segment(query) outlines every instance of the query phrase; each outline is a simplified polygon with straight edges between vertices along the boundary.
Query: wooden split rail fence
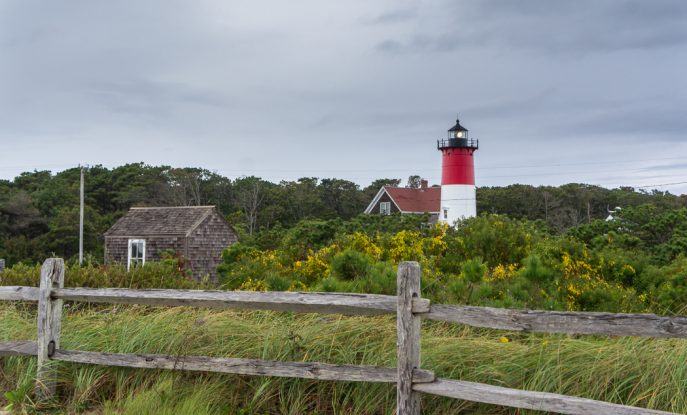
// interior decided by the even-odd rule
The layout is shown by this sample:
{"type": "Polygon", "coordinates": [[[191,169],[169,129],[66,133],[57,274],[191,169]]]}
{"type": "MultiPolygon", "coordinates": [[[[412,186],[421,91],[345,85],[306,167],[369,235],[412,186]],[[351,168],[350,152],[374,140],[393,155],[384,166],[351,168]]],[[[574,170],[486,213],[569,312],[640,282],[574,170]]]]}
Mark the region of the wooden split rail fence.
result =
{"type": "Polygon", "coordinates": [[[687,338],[687,317],[662,317],[650,314],[626,314],[514,310],[454,305],[432,305],[420,296],[420,266],[414,262],[404,262],[398,265],[398,296],[354,294],[180,290],[156,289],[64,288],[64,264],[62,259],[52,258],[45,261],[41,270],[40,287],[0,286],[0,300],[38,302],[38,341],[16,341],[0,343],[0,356],[37,356],[36,396],[42,400],[52,399],[55,393],[55,361],[139,368],[182,370],[337,381],[383,382],[397,384],[397,414],[414,415],[420,414],[420,393],[424,393],[477,402],[565,414],[603,414],[610,415],[669,414],[664,412],[557,394],[514,389],[457,380],[436,378],[432,372],[420,368],[420,339],[421,319],[437,320],[487,328],[535,332],[673,338],[687,338]],[[251,359],[179,356],[87,352],[60,348],[62,301],[244,309],[260,309],[291,312],[366,315],[397,314],[397,369],[355,365],[271,361],[251,359]]]}

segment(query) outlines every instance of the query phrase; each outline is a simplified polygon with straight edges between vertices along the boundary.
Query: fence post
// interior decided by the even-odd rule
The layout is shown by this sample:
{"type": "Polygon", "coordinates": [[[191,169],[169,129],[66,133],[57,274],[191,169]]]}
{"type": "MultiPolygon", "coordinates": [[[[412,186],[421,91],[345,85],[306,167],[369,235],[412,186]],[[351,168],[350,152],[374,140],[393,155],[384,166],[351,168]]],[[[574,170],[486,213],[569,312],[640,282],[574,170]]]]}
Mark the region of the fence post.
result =
{"type": "Polygon", "coordinates": [[[63,300],[51,299],[51,292],[53,288],[64,288],[64,261],[60,258],[50,258],[45,260],[41,269],[38,308],[37,367],[37,374],[35,392],[38,401],[45,401],[50,399],[54,396],[56,387],[56,375],[55,370],[50,361],[55,350],[59,348],[61,326],[62,306],[63,300]]]}
{"type": "Polygon", "coordinates": [[[419,393],[412,390],[413,370],[420,367],[420,340],[421,318],[412,313],[413,298],[420,298],[420,265],[416,262],[401,262],[398,267],[397,280],[397,293],[398,297],[397,312],[397,415],[420,415],[420,400],[419,393]]]}

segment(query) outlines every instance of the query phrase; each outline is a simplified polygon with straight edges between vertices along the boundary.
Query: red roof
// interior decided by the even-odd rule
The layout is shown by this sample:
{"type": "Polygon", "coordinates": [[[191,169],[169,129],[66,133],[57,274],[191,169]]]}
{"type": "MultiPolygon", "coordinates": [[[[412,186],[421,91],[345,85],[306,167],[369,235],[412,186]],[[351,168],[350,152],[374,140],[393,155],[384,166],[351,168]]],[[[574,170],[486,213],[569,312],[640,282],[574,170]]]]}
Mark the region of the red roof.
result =
{"type": "Polygon", "coordinates": [[[441,200],[441,187],[430,187],[422,189],[398,187],[384,187],[386,191],[402,212],[424,213],[429,212],[440,212],[441,200]]]}

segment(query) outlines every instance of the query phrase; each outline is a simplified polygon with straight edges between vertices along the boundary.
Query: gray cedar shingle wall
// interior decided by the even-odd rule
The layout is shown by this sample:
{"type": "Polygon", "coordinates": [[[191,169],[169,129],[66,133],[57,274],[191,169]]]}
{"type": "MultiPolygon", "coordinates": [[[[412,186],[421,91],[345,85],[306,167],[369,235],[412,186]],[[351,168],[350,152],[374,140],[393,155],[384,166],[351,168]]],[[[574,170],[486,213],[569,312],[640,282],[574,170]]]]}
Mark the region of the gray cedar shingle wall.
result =
{"type": "Polygon", "coordinates": [[[221,254],[223,249],[236,242],[238,238],[232,227],[214,210],[189,236],[188,241],[188,256],[191,261],[191,266],[195,278],[202,278],[208,274],[212,282],[217,282],[216,268],[221,260],[221,254]]]}
{"type": "Polygon", "coordinates": [[[184,242],[185,238],[181,236],[152,236],[138,235],[140,236],[123,237],[109,236],[105,238],[107,256],[106,263],[117,262],[125,264],[128,258],[128,239],[143,239],[146,241],[145,252],[145,261],[156,261],[160,260],[162,252],[170,250],[184,256],[184,242]]]}

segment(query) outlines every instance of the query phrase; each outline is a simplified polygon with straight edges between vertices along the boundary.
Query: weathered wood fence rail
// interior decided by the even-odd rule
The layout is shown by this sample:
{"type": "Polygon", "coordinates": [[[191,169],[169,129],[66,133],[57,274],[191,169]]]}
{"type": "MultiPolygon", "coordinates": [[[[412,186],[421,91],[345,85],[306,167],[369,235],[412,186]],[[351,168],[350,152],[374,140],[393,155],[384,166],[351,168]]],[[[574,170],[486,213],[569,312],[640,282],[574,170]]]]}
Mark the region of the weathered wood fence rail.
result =
{"type": "Polygon", "coordinates": [[[0,286],[0,300],[38,302],[38,341],[16,341],[0,343],[0,356],[38,356],[36,395],[41,400],[51,399],[55,393],[55,368],[51,361],[57,361],[125,367],[180,370],[340,381],[381,382],[397,384],[397,414],[420,414],[420,392],[470,401],[565,414],[669,414],[664,412],[550,393],[527,391],[457,380],[435,378],[433,372],[420,369],[420,324],[422,318],[489,328],[520,331],[579,334],[641,336],[664,338],[687,338],[687,317],[662,317],[650,314],[625,314],[518,310],[452,305],[432,305],[420,296],[420,266],[414,262],[401,262],[398,271],[398,296],[359,294],[217,291],[151,289],[145,290],[102,288],[64,288],[64,265],[62,259],[50,258],[42,265],[40,287],[0,286]],[[285,362],[252,359],[107,353],[66,350],[59,348],[62,306],[64,301],[242,309],[259,309],[308,313],[328,313],[362,315],[397,314],[397,368],[317,363],[285,362]]]}

